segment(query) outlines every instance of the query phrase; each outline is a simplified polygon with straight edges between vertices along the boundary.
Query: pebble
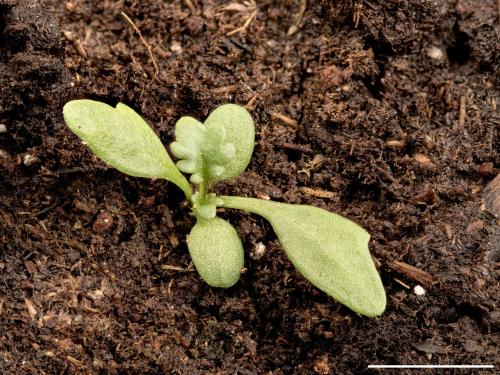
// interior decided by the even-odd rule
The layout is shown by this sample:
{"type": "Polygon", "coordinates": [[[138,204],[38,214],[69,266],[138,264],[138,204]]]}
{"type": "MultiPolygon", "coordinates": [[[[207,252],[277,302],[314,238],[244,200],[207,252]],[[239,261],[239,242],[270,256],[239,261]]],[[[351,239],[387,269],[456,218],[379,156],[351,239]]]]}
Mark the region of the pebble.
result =
{"type": "Polygon", "coordinates": [[[254,250],[251,254],[251,257],[255,260],[257,260],[263,257],[264,253],[265,253],[266,247],[262,242],[260,242],[256,244],[254,250]]]}
{"type": "Polygon", "coordinates": [[[180,52],[182,51],[182,47],[180,43],[176,41],[173,41],[170,47],[170,50],[173,52],[180,52]]]}
{"type": "Polygon", "coordinates": [[[435,166],[428,156],[424,155],[426,154],[417,153],[414,155],[414,159],[418,164],[420,166],[423,168],[428,169],[433,169],[436,167],[435,166]]]}
{"type": "Polygon", "coordinates": [[[440,48],[435,46],[432,46],[427,49],[427,55],[431,58],[435,60],[441,61],[444,57],[444,53],[443,52],[440,48]]]}
{"type": "Polygon", "coordinates": [[[421,296],[426,294],[426,293],[425,289],[421,286],[420,285],[416,285],[414,288],[414,292],[417,296],[421,296]]]}
{"type": "Polygon", "coordinates": [[[28,167],[33,165],[39,162],[39,159],[33,155],[27,154],[25,155],[24,155],[22,160],[24,165],[28,167]]]}

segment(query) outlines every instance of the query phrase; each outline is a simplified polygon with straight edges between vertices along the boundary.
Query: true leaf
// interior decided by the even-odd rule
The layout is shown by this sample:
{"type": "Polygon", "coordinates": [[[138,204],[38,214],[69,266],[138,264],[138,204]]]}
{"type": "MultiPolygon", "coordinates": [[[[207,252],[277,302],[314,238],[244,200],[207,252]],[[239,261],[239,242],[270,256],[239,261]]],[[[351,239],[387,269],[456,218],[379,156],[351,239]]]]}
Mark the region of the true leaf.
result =
{"type": "Polygon", "coordinates": [[[226,132],[223,126],[212,126],[207,128],[202,149],[202,153],[204,164],[204,173],[208,181],[219,181],[225,174],[230,163],[235,157],[237,158],[235,145],[226,141],[226,132]]]}
{"type": "Polygon", "coordinates": [[[199,274],[210,286],[227,288],[233,286],[238,280],[244,265],[244,257],[242,244],[234,227],[226,221],[217,217],[208,220],[202,219],[198,219],[187,239],[188,248],[193,262],[199,274]]]}
{"type": "Polygon", "coordinates": [[[203,175],[203,157],[201,151],[205,136],[206,130],[205,126],[195,119],[189,116],[185,116],[178,120],[175,126],[175,133],[176,141],[171,144],[171,149],[173,154],[180,159],[177,163],[177,167],[183,172],[193,174],[191,178],[192,182],[198,184],[198,181],[202,181],[203,175]]]}
{"type": "MultiPolygon", "coordinates": [[[[233,104],[225,104],[217,108],[209,115],[204,124],[209,132],[218,128],[223,129],[224,135],[224,145],[234,145],[234,154],[228,161],[224,163],[224,171],[218,176],[214,176],[214,181],[220,181],[239,176],[245,169],[250,161],[254,146],[255,134],[255,130],[253,120],[247,110],[240,106],[233,104]]],[[[230,146],[226,146],[227,153],[230,146]]]]}
{"type": "Polygon", "coordinates": [[[376,316],[382,314],[386,305],[386,295],[381,281],[370,255],[368,248],[369,234],[362,228],[349,220],[330,212],[311,206],[286,204],[250,198],[232,197],[223,196],[224,207],[240,209],[260,215],[270,222],[288,257],[301,274],[318,288],[358,313],[368,316],[376,316]]]}
{"type": "Polygon", "coordinates": [[[158,137],[145,121],[132,109],[120,102],[115,108],[104,103],[91,100],[75,100],[67,103],[64,107],[63,112],[64,118],[68,126],[78,137],[82,139],[95,154],[106,163],[124,173],[135,177],[158,178],[168,179],[182,189],[187,197],[191,196],[188,182],[175,166],[158,137]]]}
{"type": "Polygon", "coordinates": [[[226,104],[217,108],[211,113],[203,124],[189,116],[183,117],[176,123],[176,141],[172,143],[171,148],[174,155],[180,159],[177,165],[183,172],[192,174],[190,181],[197,185],[204,183],[220,181],[238,176],[244,171],[250,160],[254,145],[255,132],[253,121],[249,113],[242,107],[232,104],[226,104]]]}

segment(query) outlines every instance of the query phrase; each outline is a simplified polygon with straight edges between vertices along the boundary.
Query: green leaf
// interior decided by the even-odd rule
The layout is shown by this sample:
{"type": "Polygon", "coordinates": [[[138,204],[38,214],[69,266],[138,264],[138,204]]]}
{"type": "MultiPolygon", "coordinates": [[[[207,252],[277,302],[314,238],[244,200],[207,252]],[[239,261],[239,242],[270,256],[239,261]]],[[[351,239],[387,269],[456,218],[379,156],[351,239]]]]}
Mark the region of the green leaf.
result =
{"type": "Polygon", "coordinates": [[[109,165],[126,174],[137,177],[156,178],[168,179],[182,189],[188,198],[192,195],[188,182],[175,166],[158,137],[143,119],[132,109],[120,102],[115,108],[104,103],[91,100],[75,100],[69,102],[64,106],[63,113],[65,121],[70,129],[87,144],[90,149],[101,159],[109,165]]]}
{"type": "Polygon", "coordinates": [[[223,181],[240,175],[246,168],[251,158],[254,147],[255,135],[255,131],[253,119],[245,108],[234,104],[226,104],[220,106],[211,113],[204,123],[209,133],[218,131],[224,134],[224,143],[220,145],[220,154],[215,156],[219,158],[224,169],[219,175],[213,177],[213,181],[223,181]],[[231,144],[233,147],[233,152],[231,149],[231,144]]]}
{"type": "Polygon", "coordinates": [[[370,255],[368,248],[369,234],[362,228],[349,220],[325,210],[310,206],[286,204],[250,198],[232,197],[223,196],[224,207],[244,210],[260,215],[269,221],[280,241],[287,255],[291,261],[304,277],[321,290],[358,313],[368,316],[376,316],[382,314],[386,306],[386,295],[381,281],[370,255]]]}
{"type": "Polygon", "coordinates": [[[242,107],[232,104],[227,104],[219,107],[212,112],[203,125],[192,117],[182,117],[176,124],[176,141],[171,144],[171,149],[174,155],[181,160],[176,164],[181,171],[191,174],[191,182],[197,185],[209,182],[220,181],[238,176],[244,171],[250,160],[253,151],[255,134],[253,121],[249,113],[242,107]]]}
{"type": "Polygon", "coordinates": [[[199,219],[189,234],[187,241],[189,251],[193,262],[199,274],[210,286],[228,288],[234,285],[238,280],[244,265],[244,257],[242,244],[234,227],[225,220],[216,217],[209,220],[199,219]]]}
{"type": "Polygon", "coordinates": [[[175,133],[176,141],[171,144],[171,150],[174,155],[181,160],[177,161],[177,166],[182,172],[192,174],[192,182],[195,183],[202,177],[203,161],[201,150],[205,135],[206,129],[203,124],[193,118],[188,116],[185,116],[178,120],[175,126],[175,133]]]}

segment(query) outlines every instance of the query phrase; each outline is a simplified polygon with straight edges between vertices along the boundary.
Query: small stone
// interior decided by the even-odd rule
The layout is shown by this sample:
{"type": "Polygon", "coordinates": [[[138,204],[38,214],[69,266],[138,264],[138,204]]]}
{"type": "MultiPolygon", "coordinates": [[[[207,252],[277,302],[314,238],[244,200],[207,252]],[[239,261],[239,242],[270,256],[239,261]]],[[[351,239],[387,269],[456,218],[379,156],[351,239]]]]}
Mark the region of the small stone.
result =
{"type": "Polygon", "coordinates": [[[432,46],[427,49],[427,55],[431,58],[435,60],[439,61],[443,60],[444,56],[444,54],[442,50],[438,47],[434,46],[432,46]]]}
{"type": "Polygon", "coordinates": [[[416,161],[418,165],[426,169],[433,169],[436,167],[427,155],[420,153],[416,153],[414,156],[414,160],[416,161]]]}
{"type": "Polygon", "coordinates": [[[22,160],[24,165],[28,167],[33,165],[39,162],[39,159],[36,157],[32,155],[28,154],[25,154],[22,160]]]}
{"type": "Polygon", "coordinates": [[[261,242],[260,242],[256,244],[254,249],[252,253],[251,251],[251,257],[255,260],[262,258],[266,250],[266,246],[261,242]]]}
{"type": "Polygon", "coordinates": [[[426,293],[425,289],[421,286],[420,285],[416,285],[414,288],[414,292],[417,296],[421,296],[426,294],[426,293]]]}
{"type": "Polygon", "coordinates": [[[388,140],[386,143],[387,146],[391,148],[398,149],[398,148],[402,148],[405,146],[405,142],[401,140],[388,140]]]}
{"type": "Polygon", "coordinates": [[[182,51],[182,47],[180,43],[176,41],[173,41],[170,47],[170,50],[173,52],[180,52],[182,51]]]}
{"type": "Polygon", "coordinates": [[[426,149],[430,151],[434,147],[434,143],[432,139],[429,135],[425,135],[423,139],[423,144],[426,149]]]}

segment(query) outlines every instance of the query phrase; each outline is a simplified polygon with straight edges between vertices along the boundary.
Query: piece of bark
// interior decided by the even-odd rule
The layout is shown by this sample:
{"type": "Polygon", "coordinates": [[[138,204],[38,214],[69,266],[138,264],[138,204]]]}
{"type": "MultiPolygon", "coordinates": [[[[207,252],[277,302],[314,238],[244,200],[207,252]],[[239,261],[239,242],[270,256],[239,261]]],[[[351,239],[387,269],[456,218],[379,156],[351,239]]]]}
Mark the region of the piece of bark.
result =
{"type": "Polygon", "coordinates": [[[389,267],[394,270],[398,272],[403,274],[409,278],[418,282],[426,286],[432,285],[433,279],[431,275],[425,271],[418,268],[405,263],[403,262],[396,261],[389,263],[389,267]]]}
{"type": "Polygon", "coordinates": [[[484,197],[485,209],[496,217],[500,217],[500,174],[498,174],[486,187],[484,191],[484,197]]]}

